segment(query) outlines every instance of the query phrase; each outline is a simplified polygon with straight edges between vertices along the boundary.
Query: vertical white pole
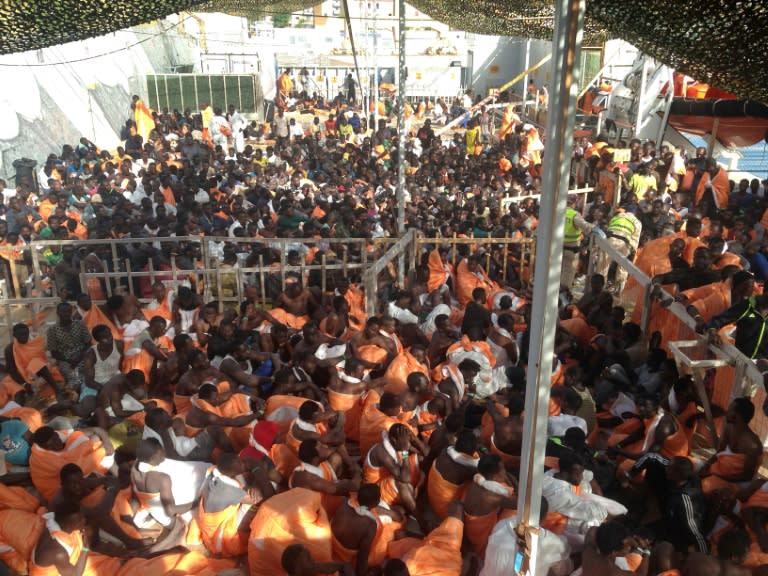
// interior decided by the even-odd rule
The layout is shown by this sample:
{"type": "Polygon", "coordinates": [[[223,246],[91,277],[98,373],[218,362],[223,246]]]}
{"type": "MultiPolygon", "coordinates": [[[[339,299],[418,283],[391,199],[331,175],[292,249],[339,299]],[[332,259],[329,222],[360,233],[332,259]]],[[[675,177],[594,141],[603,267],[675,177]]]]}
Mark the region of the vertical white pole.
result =
{"type": "Polygon", "coordinates": [[[526,425],[524,429],[518,502],[521,522],[526,532],[528,566],[535,566],[541,495],[541,481],[547,437],[547,423],[555,334],[558,315],[558,301],[562,256],[564,221],[570,164],[570,154],[575,116],[576,98],[579,88],[579,56],[582,38],[585,0],[555,0],[556,13],[552,65],[553,77],[550,108],[547,120],[545,162],[539,224],[536,233],[537,253],[534,275],[534,290],[525,405],[526,425]]]}
{"type": "MultiPolygon", "coordinates": [[[[398,21],[399,39],[398,46],[399,54],[398,101],[398,173],[397,196],[397,232],[399,237],[405,234],[405,198],[406,176],[406,142],[407,138],[405,113],[406,65],[405,49],[406,37],[405,0],[398,0],[398,21]]],[[[404,252],[398,257],[398,281],[400,285],[404,286],[405,266],[404,252]]]]}

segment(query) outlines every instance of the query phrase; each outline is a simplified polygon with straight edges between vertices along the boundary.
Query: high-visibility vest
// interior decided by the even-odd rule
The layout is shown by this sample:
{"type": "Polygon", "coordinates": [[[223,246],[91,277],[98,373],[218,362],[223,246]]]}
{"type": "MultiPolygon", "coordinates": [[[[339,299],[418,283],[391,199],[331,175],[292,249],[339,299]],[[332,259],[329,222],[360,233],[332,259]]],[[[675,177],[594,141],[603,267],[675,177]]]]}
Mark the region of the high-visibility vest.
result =
{"type": "Polygon", "coordinates": [[[578,213],[575,209],[568,207],[565,212],[565,220],[564,237],[563,242],[567,245],[572,245],[577,244],[581,241],[582,235],[581,231],[573,222],[578,213]]]}
{"type": "Polygon", "coordinates": [[[627,215],[627,213],[622,213],[613,217],[610,221],[608,227],[608,231],[624,237],[628,240],[630,240],[634,234],[636,229],[636,224],[635,219],[627,215]]]}

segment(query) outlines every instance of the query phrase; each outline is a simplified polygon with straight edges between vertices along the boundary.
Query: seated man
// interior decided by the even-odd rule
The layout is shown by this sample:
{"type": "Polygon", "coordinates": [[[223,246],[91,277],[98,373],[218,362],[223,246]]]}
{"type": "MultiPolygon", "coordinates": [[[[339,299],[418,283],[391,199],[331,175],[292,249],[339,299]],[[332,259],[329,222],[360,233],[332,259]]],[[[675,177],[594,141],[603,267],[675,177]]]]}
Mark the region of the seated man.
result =
{"type": "Polygon", "coordinates": [[[232,353],[225,356],[219,365],[219,371],[236,387],[241,386],[255,390],[262,391],[262,386],[267,386],[271,380],[270,375],[281,367],[278,355],[252,351],[245,343],[238,343],[232,353]],[[258,361],[260,365],[256,368],[252,361],[258,361]]]}
{"type": "Polygon", "coordinates": [[[140,529],[146,528],[157,522],[163,529],[159,538],[170,547],[181,542],[186,532],[186,524],[181,515],[194,509],[200,490],[193,490],[196,496],[178,504],[173,487],[191,480],[177,475],[175,484],[168,468],[161,466],[165,459],[165,451],[156,439],[141,440],[137,450],[136,463],[130,470],[133,493],[138,501],[138,509],[134,517],[134,524],[140,529]]]}
{"type": "Polygon", "coordinates": [[[285,291],[280,293],[275,300],[271,314],[274,319],[290,328],[300,330],[309,319],[309,314],[319,307],[319,303],[310,288],[303,288],[299,278],[294,274],[287,274],[285,278],[285,291]]]}
{"type": "MultiPolygon", "coordinates": [[[[289,550],[296,550],[293,545],[300,545],[307,548],[311,557],[320,562],[332,562],[332,538],[330,524],[326,513],[322,506],[320,494],[303,488],[296,488],[273,496],[262,502],[251,524],[251,532],[248,545],[248,566],[250,576],[272,576],[280,573],[281,557],[289,550]]],[[[296,573],[292,564],[288,570],[288,574],[298,574],[304,576],[304,572],[296,573]]],[[[336,564],[329,572],[337,571],[340,566],[336,564]]]]}
{"type": "Polygon", "coordinates": [[[453,364],[449,362],[443,365],[441,372],[442,378],[437,385],[437,391],[448,399],[449,412],[458,410],[465,398],[470,397],[474,394],[475,388],[474,382],[481,369],[480,365],[472,359],[464,359],[457,365],[453,364]]]}
{"type": "Polygon", "coordinates": [[[410,514],[416,511],[416,487],[420,484],[421,474],[419,467],[420,456],[419,452],[421,448],[410,430],[404,424],[394,424],[389,429],[388,433],[382,437],[382,441],[371,448],[365,457],[363,471],[363,482],[377,484],[381,492],[382,501],[389,505],[400,504],[406,508],[410,514]]]}
{"type": "Polygon", "coordinates": [[[702,490],[708,494],[719,488],[725,488],[734,484],[738,485],[751,482],[755,476],[763,456],[763,446],[761,440],[752,430],[749,425],[754,416],[755,408],[750,398],[743,397],[733,400],[726,414],[726,426],[717,451],[705,464],[698,474],[702,479],[702,490]]]}
{"type": "Polygon", "coordinates": [[[458,434],[455,444],[447,447],[443,453],[435,460],[429,472],[427,484],[427,492],[430,506],[441,521],[447,517],[451,502],[462,500],[471,481],[477,471],[477,467],[479,460],[476,455],[477,440],[472,430],[463,430],[458,434]]]}
{"type": "Polygon", "coordinates": [[[86,404],[93,402],[94,406],[89,406],[91,414],[95,406],[95,397],[104,385],[112,378],[121,373],[121,369],[123,354],[123,343],[113,338],[112,333],[106,325],[100,324],[93,328],[92,333],[93,338],[96,342],[85,354],[83,372],[84,381],[80,391],[80,403],[86,408],[86,404]],[[94,398],[88,402],[87,398],[94,398]]]}
{"type": "Polygon", "coordinates": [[[33,434],[29,465],[33,484],[46,500],[50,502],[60,487],[60,470],[68,463],[76,463],[87,477],[92,474],[105,475],[114,467],[114,449],[105,431],[97,428],[91,428],[80,430],[63,430],[57,431],[48,426],[43,426],[33,434]]]}
{"type": "Polygon", "coordinates": [[[466,535],[476,554],[483,558],[489,537],[498,520],[507,516],[508,511],[517,509],[517,501],[515,493],[516,480],[508,474],[500,457],[492,454],[486,454],[481,457],[473,481],[468,488],[464,500],[464,519],[466,535]]]}
{"type": "Polygon", "coordinates": [[[125,374],[117,374],[102,386],[97,395],[95,413],[97,425],[106,430],[126,419],[131,419],[138,425],[142,425],[144,421],[144,413],[145,407],[142,402],[146,397],[146,386],[144,373],[140,370],[132,370],[125,374]]]}
{"type": "Polygon", "coordinates": [[[248,487],[244,482],[245,468],[242,461],[234,454],[222,454],[219,458],[216,467],[212,468],[205,481],[196,518],[203,542],[208,550],[217,556],[234,557],[246,554],[250,524],[255,514],[255,506],[261,501],[262,497],[258,490],[248,487]]]}
{"type": "Polygon", "coordinates": [[[488,442],[491,452],[499,456],[507,468],[514,471],[519,470],[522,445],[523,423],[524,400],[518,396],[511,396],[507,404],[507,416],[503,417],[495,403],[491,401],[486,404],[487,411],[493,422],[493,432],[488,442]]]}
{"type": "Polygon", "coordinates": [[[340,506],[334,515],[331,523],[334,557],[355,566],[357,576],[366,576],[370,567],[375,567],[383,563],[386,556],[387,545],[394,535],[393,530],[384,528],[393,528],[401,525],[402,516],[396,511],[380,506],[380,491],[375,484],[365,484],[360,487],[356,496],[352,495],[340,506]]]}
{"type": "Polygon", "coordinates": [[[49,361],[46,355],[46,347],[45,340],[40,336],[30,339],[30,329],[24,322],[13,325],[12,334],[12,342],[5,347],[5,363],[8,376],[2,382],[11,397],[23,390],[32,391],[31,385],[39,378],[52,389],[58,401],[65,400],[63,385],[56,379],[49,367],[49,361]]]}
{"type": "Polygon", "coordinates": [[[599,525],[608,517],[608,509],[602,504],[584,497],[584,493],[589,491],[589,480],[591,480],[591,473],[585,478],[584,464],[579,456],[573,453],[564,453],[559,460],[559,471],[555,473],[549,472],[545,474],[542,483],[542,494],[549,504],[549,513],[541,522],[541,526],[556,534],[565,534],[574,550],[580,549],[583,544],[584,536],[589,527],[599,525]]]}
{"type": "Polygon", "coordinates": [[[89,543],[85,529],[86,521],[77,502],[62,502],[55,510],[47,520],[47,525],[44,529],[34,550],[30,564],[30,576],[43,576],[57,574],[72,576],[84,575],[89,554],[89,543]]]}
{"type": "Polygon", "coordinates": [[[359,360],[366,369],[377,371],[385,370],[396,355],[396,348],[392,339],[381,334],[381,320],[376,317],[370,317],[366,323],[364,330],[357,332],[349,342],[349,347],[353,356],[359,360]]]}
{"type": "Polygon", "coordinates": [[[231,442],[220,426],[210,425],[193,437],[188,437],[183,434],[184,425],[180,419],[174,420],[163,408],[152,408],[147,411],[143,433],[143,439],[153,438],[159,441],[171,459],[186,461],[212,461],[213,449],[218,448],[225,453],[234,451],[231,442]],[[178,434],[175,428],[177,422],[181,424],[178,434]]]}
{"type": "Polygon", "coordinates": [[[727,532],[720,537],[717,548],[717,562],[710,555],[699,552],[693,552],[688,555],[682,570],[682,576],[749,576],[753,574],[765,574],[757,570],[750,570],[747,566],[743,566],[748,555],[750,544],[749,535],[741,529],[735,529],[727,532]]]}
{"type": "Polygon", "coordinates": [[[359,467],[348,455],[343,445],[334,451],[316,439],[309,439],[301,442],[298,453],[299,462],[289,479],[289,488],[299,487],[323,493],[323,505],[330,518],[342,502],[342,496],[346,496],[360,487],[361,473],[359,467]],[[351,477],[347,479],[342,478],[345,467],[351,477]]]}
{"type": "Polygon", "coordinates": [[[598,574],[608,576],[645,576],[649,573],[650,559],[650,552],[645,541],[632,537],[626,527],[618,522],[611,522],[589,529],[585,536],[582,558],[582,572],[585,576],[589,574],[598,574]],[[640,551],[643,560],[634,571],[621,569],[617,564],[617,559],[621,559],[634,548],[640,551]]]}
{"type": "MultiPolygon", "coordinates": [[[[470,555],[462,555],[461,551],[464,529],[462,503],[454,502],[449,512],[449,516],[423,539],[405,538],[390,543],[390,556],[394,558],[401,558],[405,563],[406,570],[395,572],[398,576],[452,576],[465,573],[469,566],[470,555]]],[[[391,560],[385,567],[385,575],[391,574],[389,564],[397,561],[391,560]]]]}
{"type": "Polygon", "coordinates": [[[409,348],[406,349],[391,362],[385,374],[387,382],[384,390],[395,394],[400,394],[408,388],[407,381],[408,377],[414,373],[421,373],[429,380],[429,370],[426,359],[426,351],[425,347],[419,344],[415,344],[409,348]]]}
{"type": "MultiPolygon", "coordinates": [[[[519,548],[517,530],[519,523],[519,515],[514,515],[498,522],[490,535],[480,576],[504,576],[515,573],[515,564],[519,548]]],[[[531,573],[555,576],[565,576],[571,574],[573,568],[573,564],[570,559],[570,548],[566,538],[552,533],[541,527],[538,533],[538,547],[535,566],[531,573]]],[[[546,517],[548,510],[547,500],[541,499],[540,518],[546,517]]]]}
{"type": "Polygon", "coordinates": [[[67,502],[75,502],[79,504],[87,524],[93,527],[98,539],[98,530],[102,529],[119,540],[128,548],[140,548],[145,544],[142,540],[136,539],[125,533],[110,515],[119,486],[117,478],[108,476],[100,477],[91,476],[86,478],[78,465],[70,463],[65,465],[60,472],[61,487],[57,492],[51,504],[54,509],[67,502]]]}
{"type": "Polygon", "coordinates": [[[673,414],[663,409],[660,405],[659,397],[655,395],[648,395],[641,398],[637,406],[640,426],[635,432],[625,435],[614,432],[609,440],[608,453],[620,456],[627,459],[620,464],[617,474],[625,474],[630,480],[638,475],[643,469],[646,460],[656,453],[667,459],[676,456],[687,456],[689,451],[688,439],[684,429],[673,414]]]}
{"type": "Polygon", "coordinates": [[[359,435],[360,455],[366,454],[376,444],[381,441],[382,434],[388,431],[393,424],[399,423],[407,425],[413,433],[417,432],[416,427],[407,421],[410,414],[403,412],[401,398],[391,393],[385,392],[379,397],[378,393],[371,391],[365,399],[360,418],[359,435]]]}
{"type": "Polygon", "coordinates": [[[179,378],[173,397],[175,407],[178,415],[184,417],[191,407],[191,399],[197,392],[200,387],[205,383],[214,383],[218,381],[223,377],[217,369],[212,367],[205,352],[198,349],[194,349],[188,353],[187,358],[189,367],[179,378]]]}
{"type": "Polygon", "coordinates": [[[211,425],[215,425],[230,428],[227,433],[236,448],[243,448],[247,443],[247,437],[249,433],[247,426],[252,422],[257,419],[258,415],[252,411],[248,397],[242,394],[220,393],[214,384],[205,384],[200,387],[198,394],[192,397],[192,406],[185,416],[185,422],[188,433],[195,435],[211,425]]]}
{"type": "Polygon", "coordinates": [[[169,343],[162,341],[167,328],[167,321],[160,316],[154,316],[149,322],[149,326],[138,334],[126,347],[122,366],[124,373],[133,369],[141,370],[144,374],[147,382],[153,382],[153,375],[157,362],[163,362],[168,359],[169,343]]]}

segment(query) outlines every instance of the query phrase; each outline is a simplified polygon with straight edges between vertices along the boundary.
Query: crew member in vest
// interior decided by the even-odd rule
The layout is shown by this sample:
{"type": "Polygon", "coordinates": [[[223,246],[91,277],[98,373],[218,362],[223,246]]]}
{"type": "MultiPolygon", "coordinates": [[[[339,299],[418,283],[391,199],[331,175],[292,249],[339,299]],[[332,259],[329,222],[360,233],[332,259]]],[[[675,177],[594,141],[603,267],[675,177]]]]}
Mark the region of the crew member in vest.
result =
{"type": "Polygon", "coordinates": [[[577,273],[580,259],[579,256],[584,233],[589,233],[595,228],[595,224],[591,224],[584,219],[575,207],[578,201],[578,195],[572,194],[567,197],[567,204],[565,215],[561,279],[561,286],[569,290],[577,273]]]}
{"type": "MultiPolygon", "coordinates": [[[[606,232],[608,244],[623,256],[633,259],[638,246],[642,229],[642,224],[634,214],[619,208],[616,213],[609,221],[606,232]]],[[[600,274],[606,278],[612,259],[600,250],[594,270],[594,274],[600,274]]],[[[617,293],[621,293],[628,274],[622,267],[617,266],[614,286],[617,293]]]]}
{"type": "Polygon", "coordinates": [[[708,321],[706,325],[710,339],[715,340],[719,338],[717,332],[721,328],[728,324],[736,323],[735,342],[735,347],[748,357],[754,360],[768,358],[768,295],[752,296],[734,304],[728,309],[708,321]]]}

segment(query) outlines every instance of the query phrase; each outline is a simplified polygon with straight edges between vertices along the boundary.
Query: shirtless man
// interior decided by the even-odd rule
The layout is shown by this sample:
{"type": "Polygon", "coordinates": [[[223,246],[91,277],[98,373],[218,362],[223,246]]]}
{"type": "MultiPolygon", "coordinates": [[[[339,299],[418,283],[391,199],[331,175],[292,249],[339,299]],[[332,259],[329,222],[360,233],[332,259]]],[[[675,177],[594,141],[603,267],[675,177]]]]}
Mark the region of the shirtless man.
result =
{"type": "Polygon", "coordinates": [[[194,342],[189,334],[177,333],[173,340],[174,351],[168,354],[166,361],[158,366],[157,386],[150,390],[151,396],[170,400],[172,397],[173,386],[178,383],[180,377],[189,370],[189,355],[195,348],[194,342]]]}
{"type": "Polygon", "coordinates": [[[748,425],[754,416],[755,408],[750,398],[734,398],[726,414],[726,426],[717,451],[705,464],[699,473],[700,477],[704,479],[703,484],[707,484],[706,477],[711,475],[730,483],[750,482],[755,476],[762,459],[763,447],[761,440],[748,425]],[[719,457],[723,456],[727,458],[729,454],[744,456],[740,471],[738,465],[732,470],[725,469],[718,461],[719,457]]]}
{"type": "MultiPolygon", "coordinates": [[[[157,541],[161,541],[165,544],[164,549],[178,544],[184,536],[186,529],[186,524],[179,517],[186,512],[194,509],[197,505],[197,500],[181,505],[176,504],[172,489],[173,479],[167,474],[154,469],[166,459],[165,451],[158,440],[150,438],[141,441],[137,449],[135,465],[131,469],[131,482],[134,492],[138,498],[145,495],[150,497],[146,498],[148,510],[153,519],[163,526],[163,530],[157,541]],[[156,500],[152,495],[157,495],[156,500]]],[[[179,477],[176,481],[184,481],[179,477]]]]}
{"type": "Polygon", "coordinates": [[[182,433],[183,425],[178,417],[175,422],[164,409],[155,407],[147,410],[142,439],[153,438],[158,440],[165,450],[168,457],[175,460],[186,461],[198,461],[211,462],[214,449],[218,448],[223,453],[230,453],[234,450],[229,439],[220,426],[211,425],[193,437],[187,437],[182,433]]]}
{"type": "Polygon", "coordinates": [[[355,573],[350,564],[337,562],[321,563],[314,561],[308,549],[300,544],[292,544],[284,549],[281,559],[281,566],[288,576],[316,576],[322,574],[332,574],[339,573],[343,576],[354,576],[355,573]]]}
{"type": "Polygon", "coordinates": [[[330,336],[337,338],[341,338],[349,327],[349,304],[343,296],[334,296],[331,302],[331,310],[322,322],[324,326],[324,332],[330,336]]]}
{"type": "Polygon", "coordinates": [[[259,391],[261,385],[271,382],[272,378],[269,376],[259,376],[254,374],[255,369],[252,363],[253,359],[261,363],[271,359],[273,366],[273,370],[279,370],[281,363],[277,354],[272,354],[255,351],[251,349],[243,342],[236,345],[232,353],[225,356],[219,366],[219,371],[226,376],[232,385],[245,387],[259,391]]]}
{"type": "MultiPolygon", "coordinates": [[[[207,411],[193,404],[185,418],[186,424],[195,428],[204,429],[211,425],[227,427],[239,427],[246,426],[258,418],[258,414],[253,412],[233,417],[222,417],[207,411]]],[[[214,384],[205,383],[200,387],[197,394],[199,398],[215,407],[221,405],[232,393],[220,393],[214,384]]]]}
{"type": "Polygon", "coordinates": [[[499,511],[503,509],[517,509],[517,501],[514,494],[515,479],[506,471],[500,458],[492,454],[485,454],[479,459],[476,478],[469,487],[464,498],[464,508],[465,514],[477,517],[486,515],[494,511],[499,511]],[[508,495],[503,495],[496,485],[488,483],[495,483],[508,488],[508,495]]]}
{"type": "Polygon", "coordinates": [[[347,455],[346,450],[333,450],[316,440],[303,440],[300,445],[298,454],[300,463],[290,476],[289,484],[290,488],[303,488],[332,496],[346,496],[358,489],[361,481],[361,471],[358,465],[347,455]],[[350,478],[341,478],[345,467],[350,473],[350,478]]]}
{"type": "MultiPolygon", "coordinates": [[[[471,481],[477,471],[478,460],[475,456],[477,445],[477,440],[472,430],[463,430],[458,434],[455,444],[447,447],[443,453],[435,460],[427,484],[427,490],[431,506],[446,507],[442,512],[447,512],[447,503],[433,484],[431,475],[436,473],[444,481],[454,486],[457,494],[459,489],[471,481]]],[[[443,514],[438,513],[442,520],[443,514]]]]}
{"type": "Polygon", "coordinates": [[[430,366],[436,366],[445,360],[448,348],[452,345],[460,338],[455,328],[451,324],[448,315],[440,314],[435,319],[435,329],[427,351],[430,366]]]}
{"type": "Polygon", "coordinates": [[[99,477],[84,477],[81,468],[73,463],[65,465],[60,471],[61,486],[51,503],[54,509],[67,502],[77,502],[81,507],[81,511],[87,523],[95,529],[93,534],[98,534],[98,530],[102,529],[120,540],[126,547],[135,549],[144,546],[145,542],[132,538],[125,533],[110,515],[119,486],[117,478],[111,476],[99,477]],[[106,487],[104,496],[100,502],[94,506],[88,507],[82,504],[82,500],[86,498],[102,485],[106,487]]]}
{"type": "Polygon", "coordinates": [[[355,568],[357,576],[367,576],[371,549],[381,523],[380,516],[387,516],[396,521],[402,521],[402,515],[395,510],[390,510],[379,506],[380,500],[380,490],[376,484],[363,484],[358,490],[356,502],[350,499],[340,506],[334,515],[331,524],[331,529],[334,539],[346,550],[353,550],[357,552],[355,568]]]}
{"type": "Polygon", "coordinates": [[[293,362],[307,354],[314,354],[322,343],[331,343],[330,339],[319,331],[318,326],[315,322],[311,321],[305,324],[301,332],[302,338],[298,344],[293,348],[292,354],[293,362]]]}
{"type": "Polygon", "coordinates": [[[307,316],[319,306],[319,303],[312,292],[307,288],[302,288],[299,278],[293,274],[287,274],[285,278],[285,290],[278,295],[274,303],[274,307],[281,307],[287,312],[296,316],[307,316]]]}
{"type": "Polygon", "coordinates": [[[384,482],[393,482],[396,494],[388,504],[400,504],[412,515],[416,510],[416,487],[419,483],[419,478],[412,478],[411,461],[411,449],[418,459],[424,446],[418,443],[409,429],[404,424],[393,424],[381,442],[372,447],[365,458],[364,479],[365,483],[377,483],[381,491],[384,482]]]}
{"type": "Polygon", "coordinates": [[[221,318],[218,313],[217,308],[215,303],[208,303],[201,309],[200,318],[196,321],[195,330],[198,342],[201,346],[205,346],[210,338],[216,334],[221,318]]]}
{"type": "Polygon", "coordinates": [[[753,571],[741,565],[746,559],[750,544],[750,540],[748,534],[742,530],[738,529],[729,531],[721,536],[717,544],[717,561],[712,556],[697,552],[692,552],[687,558],[682,571],[682,576],[749,576],[753,571]]]}
{"type": "MultiPolygon", "coordinates": [[[[144,374],[141,370],[132,370],[125,374],[118,374],[111,379],[102,387],[97,396],[95,413],[97,425],[101,428],[107,430],[113,425],[130,416],[145,410],[145,406],[141,401],[146,398],[146,386],[144,374]]],[[[150,407],[154,407],[154,403],[150,403],[150,407]]]]}
{"type": "Polygon", "coordinates": [[[432,464],[443,452],[449,446],[453,446],[457,439],[459,433],[462,429],[464,424],[464,414],[460,412],[454,412],[447,415],[443,422],[429,438],[428,449],[428,453],[422,463],[422,469],[426,474],[431,468],[432,464]]]}
{"type": "Polygon", "coordinates": [[[347,359],[343,370],[338,370],[332,374],[328,388],[341,394],[356,395],[375,388],[381,388],[385,385],[387,381],[385,377],[368,380],[363,380],[365,374],[363,363],[358,359],[353,357],[347,359]]]}
{"type": "Polygon", "coordinates": [[[349,342],[349,346],[352,356],[358,358],[364,367],[373,370],[378,371],[383,370],[396,355],[396,349],[392,339],[384,336],[380,333],[381,327],[381,321],[375,317],[370,317],[366,323],[364,330],[356,334],[349,342]],[[380,363],[376,363],[365,360],[361,358],[358,352],[360,348],[369,345],[379,347],[385,351],[387,355],[386,359],[380,363]]]}
{"type": "Polygon", "coordinates": [[[314,401],[308,400],[299,407],[298,416],[289,429],[289,434],[301,443],[306,440],[316,440],[328,446],[337,447],[344,450],[345,437],[343,424],[344,420],[344,414],[330,410],[323,410],[319,404],[314,401]],[[328,422],[328,432],[321,435],[317,430],[317,425],[323,422],[328,422]]]}
{"type": "Polygon", "coordinates": [[[481,366],[473,360],[466,358],[459,363],[455,372],[448,371],[452,375],[444,379],[437,384],[437,391],[447,399],[448,412],[459,410],[461,406],[473,396],[475,389],[474,381],[481,369],[481,366]]]}
{"type": "Polygon", "coordinates": [[[178,381],[175,394],[179,396],[183,396],[190,397],[194,395],[202,384],[208,382],[218,382],[221,378],[221,373],[216,369],[211,366],[205,352],[196,349],[188,353],[189,369],[181,375],[178,381]]]}
{"type": "Polygon", "coordinates": [[[522,416],[524,409],[524,403],[523,399],[515,395],[508,400],[507,407],[509,412],[507,418],[501,415],[493,401],[487,403],[486,407],[493,420],[494,426],[494,430],[491,440],[492,447],[505,454],[513,457],[521,455],[523,428],[523,420],[522,416]]]}
{"type": "Polygon", "coordinates": [[[89,549],[90,542],[86,530],[86,520],[77,501],[66,501],[59,504],[54,511],[54,521],[63,533],[82,543],[82,548],[78,555],[72,557],[70,551],[45,527],[32,554],[31,565],[32,574],[37,566],[42,571],[46,570],[64,576],[82,576],[85,570],[89,549]]]}
{"type": "Polygon", "coordinates": [[[609,522],[590,529],[585,537],[582,561],[583,574],[599,576],[647,576],[649,569],[649,563],[650,553],[647,542],[639,538],[631,536],[628,530],[624,525],[617,522],[609,522]],[[630,553],[633,549],[642,555],[642,562],[634,572],[621,569],[616,564],[616,559],[630,553]]]}

